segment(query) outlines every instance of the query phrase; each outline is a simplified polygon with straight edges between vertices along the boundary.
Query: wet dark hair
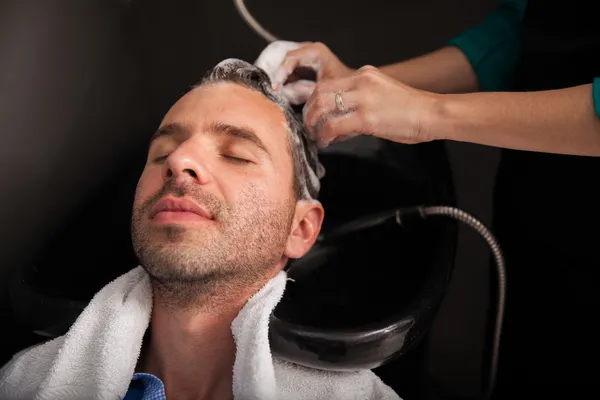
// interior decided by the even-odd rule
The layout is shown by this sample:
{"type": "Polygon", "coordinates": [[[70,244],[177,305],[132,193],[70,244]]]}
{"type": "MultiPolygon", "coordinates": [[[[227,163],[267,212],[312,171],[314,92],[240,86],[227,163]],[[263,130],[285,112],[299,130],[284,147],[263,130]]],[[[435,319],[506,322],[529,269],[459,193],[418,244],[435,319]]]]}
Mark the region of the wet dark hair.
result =
{"type": "Polygon", "coordinates": [[[290,134],[290,150],[293,162],[294,178],[294,189],[297,199],[317,199],[320,188],[320,180],[324,175],[325,171],[318,159],[318,150],[316,141],[308,135],[302,120],[302,116],[295,111],[287,100],[273,90],[270,78],[264,70],[249,63],[238,59],[226,59],[218,64],[212,69],[208,71],[196,87],[207,84],[227,82],[238,84],[261,93],[268,99],[278,105],[285,115],[290,134]]]}

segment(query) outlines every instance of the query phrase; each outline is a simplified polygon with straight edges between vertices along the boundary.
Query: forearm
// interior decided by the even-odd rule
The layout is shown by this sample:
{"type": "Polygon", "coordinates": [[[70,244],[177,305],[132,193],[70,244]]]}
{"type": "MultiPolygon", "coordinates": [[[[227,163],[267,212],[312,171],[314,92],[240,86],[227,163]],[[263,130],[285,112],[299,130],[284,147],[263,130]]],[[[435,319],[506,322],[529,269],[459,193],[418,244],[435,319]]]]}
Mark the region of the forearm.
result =
{"type": "Polygon", "coordinates": [[[422,90],[437,93],[464,93],[475,92],[479,90],[478,80],[474,70],[464,53],[456,47],[448,46],[435,51],[431,53],[394,64],[380,67],[382,72],[403,83],[422,90]]]}
{"type": "Polygon", "coordinates": [[[381,68],[382,72],[412,87],[436,93],[466,93],[480,91],[504,91],[510,89],[515,68],[518,59],[520,42],[520,27],[527,4],[526,0],[500,0],[496,8],[480,23],[464,31],[447,42],[445,47],[426,55],[381,68]]]}
{"type": "Polygon", "coordinates": [[[475,143],[484,145],[521,150],[588,156],[600,156],[600,119],[594,108],[595,103],[592,94],[592,84],[558,90],[516,93],[485,93],[437,95],[429,129],[432,138],[475,143]]]}

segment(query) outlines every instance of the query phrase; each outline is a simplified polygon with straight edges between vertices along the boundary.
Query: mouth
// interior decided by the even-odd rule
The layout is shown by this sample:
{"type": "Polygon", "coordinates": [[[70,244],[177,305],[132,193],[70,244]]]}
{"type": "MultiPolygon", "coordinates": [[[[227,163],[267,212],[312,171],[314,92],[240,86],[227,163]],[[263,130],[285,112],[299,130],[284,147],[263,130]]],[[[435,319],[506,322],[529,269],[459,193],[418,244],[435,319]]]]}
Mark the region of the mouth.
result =
{"type": "Polygon", "coordinates": [[[153,208],[150,216],[151,220],[157,223],[171,223],[194,222],[206,222],[214,220],[214,215],[204,208],[193,201],[185,198],[176,198],[171,196],[167,196],[158,202],[153,208]]]}

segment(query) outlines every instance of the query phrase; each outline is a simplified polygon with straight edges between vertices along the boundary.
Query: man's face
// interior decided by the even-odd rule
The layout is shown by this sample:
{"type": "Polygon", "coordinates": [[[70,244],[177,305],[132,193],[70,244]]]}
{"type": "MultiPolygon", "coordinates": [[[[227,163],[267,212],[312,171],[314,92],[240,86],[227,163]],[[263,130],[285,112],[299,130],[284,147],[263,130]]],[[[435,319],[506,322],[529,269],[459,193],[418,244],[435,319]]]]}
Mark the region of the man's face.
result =
{"type": "Polygon", "coordinates": [[[133,245],[141,263],[153,277],[163,281],[191,282],[225,276],[254,280],[264,276],[266,270],[282,260],[294,217],[296,201],[293,195],[293,170],[285,115],[276,105],[257,92],[232,83],[223,83],[194,89],[179,100],[166,115],[150,146],[147,162],[138,184],[134,204],[132,224],[133,245]]]}

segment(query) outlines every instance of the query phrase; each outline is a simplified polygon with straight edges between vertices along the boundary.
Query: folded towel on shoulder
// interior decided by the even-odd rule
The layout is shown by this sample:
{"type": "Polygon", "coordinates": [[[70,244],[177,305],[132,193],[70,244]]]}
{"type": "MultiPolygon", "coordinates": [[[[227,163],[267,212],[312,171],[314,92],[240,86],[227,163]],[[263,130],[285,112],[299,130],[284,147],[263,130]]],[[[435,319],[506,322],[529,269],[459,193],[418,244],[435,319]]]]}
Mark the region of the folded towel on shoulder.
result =
{"type": "MultiPolygon", "coordinates": [[[[149,276],[143,268],[137,267],[107,285],[97,293],[65,335],[19,352],[0,371],[0,399],[7,400],[19,399],[36,400],[54,399],[71,400],[95,399],[110,400],[122,399],[128,390],[141,350],[143,336],[149,325],[152,309],[152,290],[149,276]]],[[[287,275],[283,270],[249,300],[232,323],[232,331],[236,344],[236,357],[233,373],[233,393],[236,400],[266,400],[277,399],[296,400],[321,399],[344,400],[398,400],[399,396],[371,371],[341,372],[337,373],[305,368],[274,358],[270,349],[268,335],[269,317],[282,296],[287,282],[287,275]]]]}

